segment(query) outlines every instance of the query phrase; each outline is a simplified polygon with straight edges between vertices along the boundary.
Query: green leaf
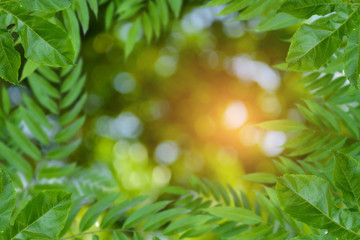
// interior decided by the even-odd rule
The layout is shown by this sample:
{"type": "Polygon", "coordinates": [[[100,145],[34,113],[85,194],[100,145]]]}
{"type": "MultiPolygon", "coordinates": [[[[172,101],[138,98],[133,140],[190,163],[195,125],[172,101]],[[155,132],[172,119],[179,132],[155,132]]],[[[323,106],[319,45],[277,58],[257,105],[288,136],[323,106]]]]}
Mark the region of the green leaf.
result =
{"type": "Polygon", "coordinates": [[[187,209],[183,208],[176,208],[167,210],[164,211],[159,213],[152,216],[149,221],[146,222],[143,228],[145,232],[146,231],[152,231],[156,230],[165,224],[178,217],[182,215],[188,211],[187,209]]]}
{"type": "Polygon", "coordinates": [[[192,238],[196,238],[204,235],[208,233],[213,230],[216,226],[217,225],[203,225],[201,226],[197,226],[187,231],[183,234],[180,237],[180,239],[192,238]]]}
{"type": "Polygon", "coordinates": [[[27,111],[33,120],[39,124],[37,125],[40,125],[48,129],[53,129],[53,127],[52,125],[46,117],[46,116],[43,110],[34,100],[30,98],[27,94],[23,93],[22,98],[23,96],[23,100],[27,108],[27,111]]]}
{"type": "Polygon", "coordinates": [[[237,17],[233,20],[247,20],[260,15],[263,13],[268,11],[272,9],[277,0],[269,0],[265,1],[261,0],[251,0],[253,1],[245,10],[241,11],[237,17]]]}
{"type": "Polygon", "coordinates": [[[76,0],[75,2],[76,10],[80,23],[82,27],[84,35],[87,31],[88,31],[90,18],[89,10],[87,5],[87,1],[85,0],[76,0]]]}
{"type": "Polygon", "coordinates": [[[114,232],[113,235],[113,240],[129,240],[129,239],[124,233],[118,232],[114,232]]]}
{"type": "Polygon", "coordinates": [[[304,100],[307,105],[311,111],[321,117],[322,121],[326,125],[330,128],[337,132],[341,132],[339,125],[335,117],[324,107],[319,104],[312,101],[306,100],[304,100]]]}
{"type": "Polygon", "coordinates": [[[159,11],[156,6],[156,4],[152,1],[150,1],[148,5],[149,11],[149,16],[152,22],[153,29],[155,33],[156,38],[159,38],[161,30],[160,16],[159,11]]]}
{"type": "Polygon", "coordinates": [[[70,110],[60,117],[59,124],[61,125],[65,125],[69,123],[74,120],[77,116],[83,109],[84,106],[86,102],[87,96],[87,94],[86,93],[81,96],[81,97],[77,102],[75,106],[70,110]]]}
{"type": "Polygon", "coordinates": [[[148,196],[141,196],[141,195],[131,199],[127,200],[115,206],[109,211],[107,212],[101,222],[100,227],[103,229],[108,227],[115,223],[123,214],[125,212],[136,205],[148,199],[148,196]]]}
{"type": "Polygon", "coordinates": [[[62,1],[56,0],[21,0],[20,2],[27,10],[38,11],[43,11],[47,12],[64,10],[66,8],[70,6],[73,0],[60,0],[62,1]]]}
{"type": "Polygon", "coordinates": [[[126,40],[125,47],[125,58],[127,58],[129,56],[133,49],[139,36],[141,27],[141,20],[142,19],[138,18],[137,19],[132,25],[130,29],[126,40]]]}
{"type": "Polygon", "coordinates": [[[81,44],[80,27],[77,20],[75,12],[70,8],[68,8],[61,12],[63,13],[64,25],[67,31],[71,37],[74,45],[76,56],[77,56],[80,50],[81,44]]]}
{"type": "Polygon", "coordinates": [[[348,112],[343,111],[343,110],[336,106],[330,106],[333,111],[336,115],[341,121],[345,128],[350,134],[352,136],[356,138],[359,138],[359,130],[357,126],[355,121],[348,112]]]}
{"type": "Polygon", "coordinates": [[[69,106],[74,103],[74,102],[78,97],[83,89],[83,87],[86,81],[86,76],[82,76],[70,90],[67,94],[62,100],[60,107],[63,108],[65,108],[69,106]]]}
{"type": "Polygon", "coordinates": [[[88,197],[86,196],[81,196],[75,199],[74,199],[66,222],[60,234],[60,238],[61,237],[66,234],[68,230],[71,226],[78,213],[79,212],[86,201],[83,201],[88,197]]]}
{"type": "Polygon", "coordinates": [[[0,169],[0,232],[4,230],[7,228],[10,222],[10,218],[13,211],[15,207],[15,190],[10,178],[6,172],[4,170],[0,169]]]}
{"type": "Polygon", "coordinates": [[[168,186],[164,188],[163,187],[162,191],[168,193],[178,195],[185,195],[189,193],[189,190],[185,189],[185,188],[177,186],[168,186]]]}
{"type": "Polygon", "coordinates": [[[10,165],[15,167],[18,171],[24,174],[28,178],[26,179],[30,179],[32,175],[32,168],[30,164],[18,153],[1,142],[0,143],[0,153],[1,157],[5,159],[10,165]]]}
{"type": "MultiPolygon", "coordinates": [[[[168,26],[169,18],[169,13],[167,4],[167,0],[156,0],[159,10],[160,8],[161,17],[161,21],[164,28],[166,28],[168,26]]],[[[179,2],[181,2],[180,0],[179,2]]]]}
{"type": "Polygon", "coordinates": [[[76,169],[76,163],[68,164],[68,163],[65,165],[46,162],[41,165],[41,166],[37,168],[37,178],[41,179],[44,178],[50,179],[53,178],[58,178],[67,177],[74,173],[76,169]]]}
{"type": "Polygon", "coordinates": [[[243,179],[251,182],[266,183],[267,183],[271,184],[276,182],[277,178],[278,177],[274,175],[269,173],[262,173],[258,172],[256,173],[252,173],[241,176],[243,179]]]}
{"type": "Polygon", "coordinates": [[[22,44],[25,51],[25,57],[39,64],[48,65],[58,67],[63,67],[73,63],[75,55],[74,48],[70,37],[62,28],[39,17],[29,15],[26,10],[17,3],[0,4],[0,22],[5,25],[16,24],[16,32],[20,35],[22,44]]]}
{"type": "Polygon", "coordinates": [[[20,112],[27,126],[30,130],[34,137],[42,143],[47,145],[48,143],[49,145],[49,140],[47,135],[43,129],[43,128],[32,118],[36,116],[31,115],[22,107],[20,107],[20,112]]]}
{"type": "Polygon", "coordinates": [[[173,11],[176,18],[178,18],[180,15],[182,5],[183,1],[184,0],[168,0],[168,2],[172,11],[173,11]]]}
{"type": "Polygon", "coordinates": [[[347,78],[354,87],[359,88],[359,84],[360,64],[360,28],[356,29],[349,35],[348,40],[346,47],[344,51],[343,59],[344,65],[344,71],[347,78]]]}
{"type": "Polygon", "coordinates": [[[229,239],[232,240],[256,240],[263,236],[269,236],[272,230],[272,226],[263,225],[259,225],[247,231],[241,233],[232,238],[229,239]]]}
{"type": "Polygon", "coordinates": [[[291,240],[335,240],[338,238],[334,238],[336,237],[326,235],[324,236],[307,235],[302,235],[304,236],[294,237],[296,238],[291,238],[291,240]]]}
{"type": "Polygon", "coordinates": [[[143,207],[139,209],[129,216],[126,220],[123,226],[123,228],[127,229],[133,227],[142,221],[148,218],[158,211],[162,209],[167,206],[170,202],[171,201],[161,201],[143,207]]]}
{"type": "Polygon", "coordinates": [[[294,0],[286,0],[282,5],[278,11],[281,12],[285,12],[294,16],[298,18],[308,18],[312,16],[313,15],[325,15],[334,11],[335,7],[335,6],[342,5],[346,5],[350,3],[350,1],[348,0],[300,0],[302,1],[294,0]]]}
{"type": "Polygon", "coordinates": [[[81,143],[82,139],[80,137],[79,139],[71,143],[54,149],[47,153],[46,157],[49,159],[59,159],[64,158],[68,156],[72,153],[78,148],[81,143]]]}
{"type": "Polygon", "coordinates": [[[119,196],[119,194],[117,193],[112,193],[105,197],[100,200],[88,209],[83,216],[80,222],[79,228],[81,232],[82,232],[88,229],[95,223],[97,219],[100,215],[102,213],[111,206],[114,202],[119,196]]]}
{"type": "Polygon", "coordinates": [[[7,228],[3,233],[0,238],[4,240],[17,239],[57,239],[57,238],[65,223],[71,207],[71,195],[61,191],[43,191],[30,200],[26,206],[20,212],[16,218],[13,226],[7,228]]]}
{"type": "Polygon", "coordinates": [[[335,206],[333,197],[330,192],[328,183],[324,180],[316,176],[296,175],[285,175],[279,179],[276,186],[276,190],[282,209],[296,219],[316,228],[325,229],[329,230],[329,234],[340,237],[344,239],[356,239],[360,237],[360,235],[343,225],[344,221],[339,216],[339,211],[335,206]]]}
{"type": "Polygon", "coordinates": [[[91,9],[94,13],[97,18],[98,12],[98,0],[88,0],[89,5],[91,9]]]}
{"type": "Polygon", "coordinates": [[[250,210],[238,207],[234,207],[218,206],[220,207],[215,207],[204,209],[206,212],[217,217],[223,218],[232,221],[234,221],[246,224],[255,224],[263,222],[264,220],[259,216],[250,210]]]}
{"type": "Polygon", "coordinates": [[[21,77],[21,81],[25,79],[33,73],[38,67],[40,65],[28,59],[25,64],[23,69],[21,77]]]}
{"type": "Polygon", "coordinates": [[[34,159],[34,160],[39,161],[41,160],[41,153],[40,151],[31,141],[20,129],[9,122],[6,122],[6,126],[10,136],[15,142],[22,150],[24,152],[34,159]]]}
{"type": "Polygon", "coordinates": [[[168,235],[174,235],[185,231],[200,225],[202,225],[207,222],[214,218],[210,217],[212,216],[204,215],[195,215],[193,216],[189,216],[181,218],[173,222],[169,225],[167,226],[163,232],[163,234],[168,235]]]}
{"type": "Polygon", "coordinates": [[[288,64],[288,69],[298,71],[312,71],[317,69],[324,65],[336,51],[340,47],[343,36],[353,28],[353,26],[359,24],[359,7],[351,12],[349,16],[343,17],[335,23],[328,19],[321,19],[309,25],[307,24],[303,24],[298,31],[294,34],[288,53],[286,60],[288,64]]]}
{"type": "Polygon", "coordinates": [[[0,30],[0,59],[2,59],[1,63],[0,72],[0,77],[9,82],[13,84],[18,85],[18,71],[20,67],[21,60],[20,55],[14,48],[13,39],[11,35],[5,30],[0,30]]]}
{"type": "Polygon", "coordinates": [[[54,141],[59,142],[63,142],[67,141],[72,138],[83,125],[85,121],[85,116],[82,117],[78,119],[73,123],[69,126],[66,127],[57,133],[54,138],[54,141]]]}
{"type": "Polygon", "coordinates": [[[289,132],[298,132],[307,129],[303,124],[294,121],[288,120],[273,120],[271,121],[263,122],[259,124],[255,125],[257,126],[264,129],[271,130],[289,132]]]}
{"type": "Polygon", "coordinates": [[[133,234],[133,238],[131,239],[136,240],[144,240],[144,238],[139,234],[141,233],[134,232],[133,234]]]}
{"type": "Polygon", "coordinates": [[[337,187],[343,192],[343,197],[346,204],[350,208],[356,207],[360,211],[360,178],[359,180],[360,172],[360,164],[353,158],[343,153],[335,152],[335,167],[333,173],[334,182],[337,187]]]}
{"type": "Polygon", "coordinates": [[[105,29],[108,31],[109,30],[114,17],[115,9],[115,4],[114,2],[110,2],[106,9],[105,18],[105,29]]]}
{"type": "MultiPolygon", "coordinates": [[[[272,13],[274,14],[269,14],[265,16],[262,20],[254,29],[256,31],[271,31],[280,29],[294,25],[302,21],[298,19],[297,19],[290,15],[283,13],[272,13]]],[[[282,69],[286,70],[287,66],[287,65],[282,69]]]]}
{"type": "Polygon", "coordinates": [[[2,106],[5,114],[8,115],[10,112],[11,108],[11,104],[9,96],[6,88],[4,87],[2,87],[2,99],[1,97],[2,102],[2,106]]]}

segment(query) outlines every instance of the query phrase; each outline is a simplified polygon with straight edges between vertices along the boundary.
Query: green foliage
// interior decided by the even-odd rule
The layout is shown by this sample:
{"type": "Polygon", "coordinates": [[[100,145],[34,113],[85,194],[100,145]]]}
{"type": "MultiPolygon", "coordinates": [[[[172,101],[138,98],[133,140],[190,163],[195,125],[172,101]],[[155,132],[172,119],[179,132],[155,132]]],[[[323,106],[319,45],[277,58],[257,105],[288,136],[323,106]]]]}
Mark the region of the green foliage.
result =
{"type": "Polygon", "coordinates": [[[299,25],[291,41],[285,65],[287,70],[305,72],[310,71],[298,83],[309,97],[298,102],[296,106],[304,117],[303,123],[286,120],[274,120],[256,125],[261,128],[290,133],[291,139],[284,145],[285,151],[274,163],[280,174],[285,174],[279,178],[271,173],[254,173],[242,176],[243,180],[262,185],[252,198],[246,193],[219,182],[192,176],[188,178],[189,188],[169,186],[162,191],[174,199],[150,201],[146,196],[127,198],[120,196],[117,183],[110,169],[100,164],[86,168],[70,162],[69,158],[81,144],[82,128],[86,121],[83,111],[87,96],[84,90],[86,79],[80,54],[82,35],[89,31],[92,13],[97,19],[103,4],[105,28],[110,30],[114,20],[119,24],[132,23],[124,47],[125,58],[129,57],[142,33],[148,43],[161,37],[171,24],[171,18],[179,18],[187,6],[193,6],[192,1],[174,0],[121,0],[13,1],[0,1],[0,59],[0,77],[15,85],[19,84],[18,72],[22,64],[21,85],[21,102],[12,106],[6,87],[1,90],[0,133],[0,239],[66,239],[92,235],[92,239],[99,239],[107,232],[106,239],[143,239],[148,236],[158,239],[165,236],[178,239],[215,236],[219,239],[330,239],[360,239],[360,201],[359,186],[360,166],[358,161],[360,133],[359,80],[359,1],[341,0],[241,0],[212,0],[206,6],[225,5],[219,15],[236,14],[235,21],[245,21],[255,17],[261,19],[254,31],[267,31],[299,25]],[[99,230],[95,233],[90,230],[97,221],[99,230]],[[21,46],[26,61],[21,63],[21,46]],[[78,225],[74,220],[81,219],[78,225]]]}

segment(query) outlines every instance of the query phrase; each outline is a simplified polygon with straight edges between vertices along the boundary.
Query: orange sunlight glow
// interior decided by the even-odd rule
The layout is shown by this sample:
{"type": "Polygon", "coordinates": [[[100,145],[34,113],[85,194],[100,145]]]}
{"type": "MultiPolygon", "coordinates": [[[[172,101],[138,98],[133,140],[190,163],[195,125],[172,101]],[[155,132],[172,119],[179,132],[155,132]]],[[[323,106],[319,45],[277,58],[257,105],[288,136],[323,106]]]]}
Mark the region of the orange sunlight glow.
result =
{"type": "Polygon", "coordinates": [[[223,123],[226,128],[231,129],[237,129],[245,123],[247,119],[248,113],[246,108],[242,101],[233,101],[227,108],[223,116],[223,123]]]}

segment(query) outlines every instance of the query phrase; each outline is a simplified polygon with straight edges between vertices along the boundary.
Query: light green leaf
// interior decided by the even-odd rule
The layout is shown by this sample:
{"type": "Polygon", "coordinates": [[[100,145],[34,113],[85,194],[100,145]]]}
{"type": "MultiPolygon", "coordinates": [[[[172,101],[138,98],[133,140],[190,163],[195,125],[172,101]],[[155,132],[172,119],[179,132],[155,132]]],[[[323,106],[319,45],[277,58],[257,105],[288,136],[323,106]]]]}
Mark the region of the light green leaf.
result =
{"type": "Polygon", "coordinates": [[[353,158],[343,153],[335,152],[335,167],[333,173],[334,182],[337,187],[342,190],[343,194],[344,201],[349,208],[356,207],[359,211],[360,209],[360,164],[353,158]]]}
{"type": "Polygon", "coordinates": [[[272,174],[268,173],[255,172],[257,173],[252,173],[241,176],[243,179],[251,182],[266,183],[267,183],[271,184],[276,182],[277,178],[278,177],[272,174]]]}
{"type": "Polygon", "coordinates": [[[324,180],[316,176],[296,175],[285,175],[279,179],[276,188],[276,190],[282,209],[296,219],[316,228],[325,229],[329,230],[329,234],[340,237],[344,239],[356,239],[360,237],[360,234],[355,232],[343,225],[344,220],[339,219],[339,209],[336,208],[333,197],[330,192],[328,183],[324,180]]]}
{"type": "Polygon", "coordinates": [[[129,239],[124,233],[118,232],[114,232],[113,235],[113,240],[129,240],[129,239]]]}
{"type": "Polygon", "coordinates": [[[74,199],[65,224],[60,234],[60,238],[61,237],[66,234],[68,230],[71,226],[78,213],[81,209],[83,205],[87,202],[86,200],[87,196],[81,196],[75,199],[74,199]]]}
{"type": "Polygon", "coordinates": [[[233,20],[247,20],[259,15],[272,9],[276,3],[277,0],[269,0],[265,1],[261,0],[253,0],[253,1],[245,10],[241,11],[237,17],[233,20]]]}
{"type": "Polygon", "coordinates": [[[72,138],[83,125],[85,121],[85,116],[82,117],[78,119],[73,123],[69,126],[66,127],[57,133],[54,138],[54,141],[59,142],[63,142],[67,141],[72,138]]]}
{"type": "Polygon", "coordinates": [[[360,28],[356,29],[349,35],[348,40],[346,47],[344,51],[343,59],[344,65],[344,71],[347,78],[354,87],[359,88],[359,84],[360,64],[360,28]]]}
{"type": "Polygon", "coordinates": [[[321,117],[322,122],[330,128],[337,132],[341,132],[338,122],[336,119],[326,108],[315,102],[314,101],[304,100],[307,105],[311,111],[315,114],[316,114],[321,117]]]}
{"type": "MultiPolygon", "coordinates": [[[[297,19],[292,16],[288,14],[282,13],[277,13],[279,14],[272,13],[274,14],[269,14],[265,16],[262,20],[254,29],[256,31],[271,31],[275,30],[280,29],[294,25],[302,21],[301,20],[297,19]]],[[[287,66],[287,65],[282,69],[286,70],[287,66]]]]}
{"type": "Polygon", "coordinates": [[[64,10],[66,8],[70,6],[73,0],[26,0],[21,0],[20,3],[28,10],[41,11],[45,11],[47,12],[64,10]]]}
{"type": "MultiPolygon", "coordinates": [[[[351,12],[349,16],[343,18],[336,23],[333,22],[327,18],[317,21],[310,25],[306,24],[303,24],[293,37],[286,60],[288,64],[288,69],[298,71],[312,71],[317,69],[324,65],[336,51],[340,46],[344,35],[351,31],[354,26],[359,24],[359,7],[351,12]]],[[[329,16],[330,19],[333,16],[329,16]]]]}
{"type": "Polygon", "coordinates": [[[6,126],[10,136],[20,148],[23,151],[35,160],[38,161],[42,160],[41,159],[41,153],[40,151],[31,141],[18,127],[9,122],[6,122],[6,126]]]}
{"type": "Polygon", "coordinates": [[[241,233],[232,238],[228,238],[231,240],[256,240],[264,236],[269,236],[272,230],[272,226],[264,225],[259,225],[247,231],[241,233]]]}
{"type": "Polygon", "coordinates": [[[195,227],[198,226],[202,225],[207,222],[214,218],[210,217],[212,216],[204,215],[196,215],[192,216],[189,216],[181,218],[171,223],[171,224],[167,226],[163,232],[163,234],[168,235],[174,235],[185,231],[195,227]]]}
{"type": "Polygon", "coordinates": [[[72,109],[68,111],[60,117],[59,124],[61,125],[65,125],[69,123],[75,119],[79,113],[83,110],[83,106],[85,105],[87,99],[87,95],[86,93],[81,96],[81,97],[74,107],[72,107],[72,109]]]}
{"type": "Polygon", "coordinates": [[[291,240],[335,240],[338,239],[332,236],[325,235],[325,236],[308,235],[302,235],[304,236],[294,237],[296,238],[291,238],[291,240]]]}
{"type": "Polygon", "coordinates": [[[298,18],[308,18],[312,16],[313,15],[325,15],[334,11],[335,7],[341,5],[346,5],[350,4],[350,0],[294,0],[286,0],[278,11],[281,12],[285,12],[290,14],[298,18]]]}
{"type": "Polygon", "coordinates": [[[160,16],[159,11],[156,6],[156,4],[152,1],[150,1],[148,6],[149,10],[149,16],[151,20],[153,28],[153,29],[155,33],[156,38],[159,38],[161,30],[160,16]]]}
{"type": "Polygon", "coordinates": [[[170,4],[171,9],[174,13],[175,17],[178,18],[180,14],[183,1],[184,0],[168,0],[169,6],[170,4]]]}
{"type": "Polygon", "coordinates": [[[97,18],[98,14],[98,0],[88,0],[89,5],[91,9],[94,13],[97,18]]]}
{"type": "Polygon", "coordinates": [[[82,27],[84,35],[87,31],[88,31],[90,18],[89,10],[87,5],[87,1],[85,0],[76,0],[75,3],[75,7],[80,23],[82,27]]]}
{"type": "Polygon", "coordinates": [[[2,87],[2,99],[1,97],[2,102],[2,106],[5,114],[8,115],[10,112],[11,108],[11,104],[9,96],[6,88],[4,87],[2,87]]]}
{"type": "Polygon", "coordinates": [[[173,208],[175,209],[171,209],[163,211],[152,216],[145,224],[143,228],[146,231],[152,231],[156,230],[165,224],[178,217],[182,215],[188,211],[187,209],[183,208],[173,208]]]}
{"type": "Polygon", "coordinates": [[[307,129],[303,124],[294,121],[288,120],[273,120],[271,121],[263,122],[259,124],[255,125],[257,126],[264,129],[271,130],[289,132],[296,132],[301,131],[307,129]]]}
{"type": "Polygon", "coordinates": [[[30,179],[32,175],[32,168],[30,164],[18,153],[1,142],[0,143],[0,156],[7,161],[10,165],[14,166],[17,170],[24,174],[27,178],[28,179],[30,179]]]}
{"type": "Polygon", "coordinates": [[[60,107],[63,108],[65,108],[69,106],[74,103],[74,102],[78,97],[83,89],[83,87],[86,81],[86,76],[82,76],[70,90],[67,94],[62,100],[60,107]]]}
{"type": "Polygon", "coordinates": [[[68,164],[56,164],[45,162],[37,169],[37,178],[41,179],[44,178],[50,179],[53,178],[58,178],[67,177],[74,173],[76,169],[76,163],[68,164]]]}
{"type": "Polygon", "coordinates": [[[217,217],[223,218],[228,220],[246,224],[255,224],[263,222],[264,220],[259,216],[250,210],[238,207],[234,207],[218,206],[220,207],[215,207],[204,209],[206,212],[217,217]]]}
{"type": "Polygon", "coordinates": [[[108,211],[101,222],[100,226],[102,229],[110,226],[116,222],[126,211],[144,201],[149,197],[140,195],[132,199],[127,200],[115,206],[108,211]]]}
{"type": "MultiPolygon", "coordinates": [[[[164,28],[166,28],[168,26],[169,18],[169,12],[167,4],[167,0],[155,0],[157,1],[157,5],[160,10],[161,16],[161,21],[164,28]]],[[[180,0],[179,2],[181,2],[180,0]]]]}
{"type": "Polygon", "coordinates": [[[186,189],[182,187],[176,186],[168,186],[162,189],[164,190],[161,191],[168,193],[178,195],[185,195],[189,193],[189,190],[186,189]]]}
{"type": "Polygon", "coordinates": [[[114,2],[110,2],[106,9],[105,18],[105,29],[108,31],[109,30],[114,17],[115,9],[115,4],[114,2]]]}
{"type": "Polygon", "coordinates": [[[206,234],[213,230],[216,226],[217,225],[209,225],[211,224],[207,225],[197,226],[187,231],[179,237],[181,238],[179,239],[193,238],[197,238],[206,234]]]}
{"type": "Polygon", "coordinates": [[[0,232],[4,230],[7,228],[10,222],[10,218],[13,211],[15,207],[15,190],[10,178],[6,172],[4,170],[0,169],[0,232]]]}
{"type": "Polygon", "coordinates": [[[139,209],[129,216],[126,220],[123,226],[123,228],[127,229],[133,227],[142,221],[148,218],[158,211],[162,209],[167,206],[170,202],[171,201],[161,201],[143,207],[139,209]]]}
{"type": "Polygon", "coordinates": [[[22,116],[26,124],[30,131],[37,140],[44,144],[48,144],[49,142],[48,136],[47,135],[41,126],[37,123],[33,117],[36,117],[31,115],[22,107],[20,107],[21,116],[22,116]]]}
{"type": "Polygon", "coordinates": [[[68,8],[61,12],[63,13],[64,25],[72,40],[74,45],[75,51],[75,60],[80,50],[81,44],[80,27],[77,20],[75,12],[70,8],[68,8]]]}
{"type": "Polygon", "coordinates": [[[133,49],[139,36],[141,27],[141,20],[142,19],[138,18],[137,19],[132,25],[129,31],[125,45],[125,58],[127,58],[129,56],[133,49]]]}
{"type": "Polygon", "coordinates": [[[25,79],[29,76],[38,68],[39,64],[36,63],[28,59],[25,64],[23,69],[21,77],[21,81],[25,79]]]}
{"type": "Polygon", "coordinates": [[[1,236],[0,239],[5,240],[20,239],[57,239],[58,236],[64,225],[70,210],[71,204],[71,195],[61,191],[43,191],[29,201],[27,205],[20,212],[16,218],[13,226],[7,228],[1,236]]]}
{"type": "Polygon", "coordinates": [[[13,39],[11,35],[5,30],[0,30],[0,57],[1,61],[0,72],[0,77],[9,82],[13,84],[18,85],[18,71],[20,67],[21,60],[20,55],[14,48],[13,39]]]}
{"type": "Polygon", "coordinates": [[[70,37],[62,28],[39,17],[29,15],[26,10],[17,3],[2,4],[0,6],[0,23],[5,26],[12,24],[16,24],[16,32],[20,35],[22,44],[25,51],[25,57],[39,64],[62,67],[72,64],[75,56],[74,48],[70,37]]]}
{"type": "Polygon", "coordinates": [[[68,144],[54,149],[47,153],[46,157],[49,159],[59,159],[64,158],[68,156],[72,153],[78,148],[81,143],[82,139],[80,137],[79,139],[73,142],[68,144]]]}
{"type": "Polygon", "coordinates": [[[112,193],[105,197],[100,200],[88,209],[83,216],[80,222],[79,228],[81,232],[82,232],[88,229],[95,223],[97,219],[100,215],[102,213],[111,206],[114,202],[119,196],[119,194],[117,193],[112,193]]]}

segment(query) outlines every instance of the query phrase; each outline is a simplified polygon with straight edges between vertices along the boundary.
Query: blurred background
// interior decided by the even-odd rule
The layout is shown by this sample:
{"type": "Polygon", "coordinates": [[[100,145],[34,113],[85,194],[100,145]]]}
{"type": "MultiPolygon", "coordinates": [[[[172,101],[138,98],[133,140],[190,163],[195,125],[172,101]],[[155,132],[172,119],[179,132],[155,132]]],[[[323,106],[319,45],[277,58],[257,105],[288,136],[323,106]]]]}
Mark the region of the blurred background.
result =
{"type": "Polygon", "coordinates": [[[295,73],[285,73],[271,67],[284,61],[293,29],[288,29],[264,33],[253,31],[258,23],[256,19],[244,22],[239,21],[233,22],[234,15],[217,16],[222,7],[200,8],[185,9],[180,20],[173,21],[172,26],[157,42],[149,45],[139,36],[139,40],[129,58],[125,62],[123,48],[131,23],[113,23],[110,33],[105,33],[103,22],[94,20],[92,29],[85,37],[82,52],[85,67],[84,72],[88,73],[87,89],[89,96],[86,107],[87,121],[83,135],[84,142],[70,160],[89,165],[95,162],[102,162],[108,165],[115,176],[123,191],[136,195],[140,193],[156,193],[161,187],[171,184],[183,185],[190,174],[219,180],[241,189],[245,188],[240,176],[254,171],[276,173],[272,159],[282,152],[281,145],[286,142],[287,136],[281,132],[261,130],[253,125],[266,120],[286,118],[301,121],[301,116],[294,107],[294,100],[299,98],[300,93],[295,82],[300,76],[295,73]]]}

